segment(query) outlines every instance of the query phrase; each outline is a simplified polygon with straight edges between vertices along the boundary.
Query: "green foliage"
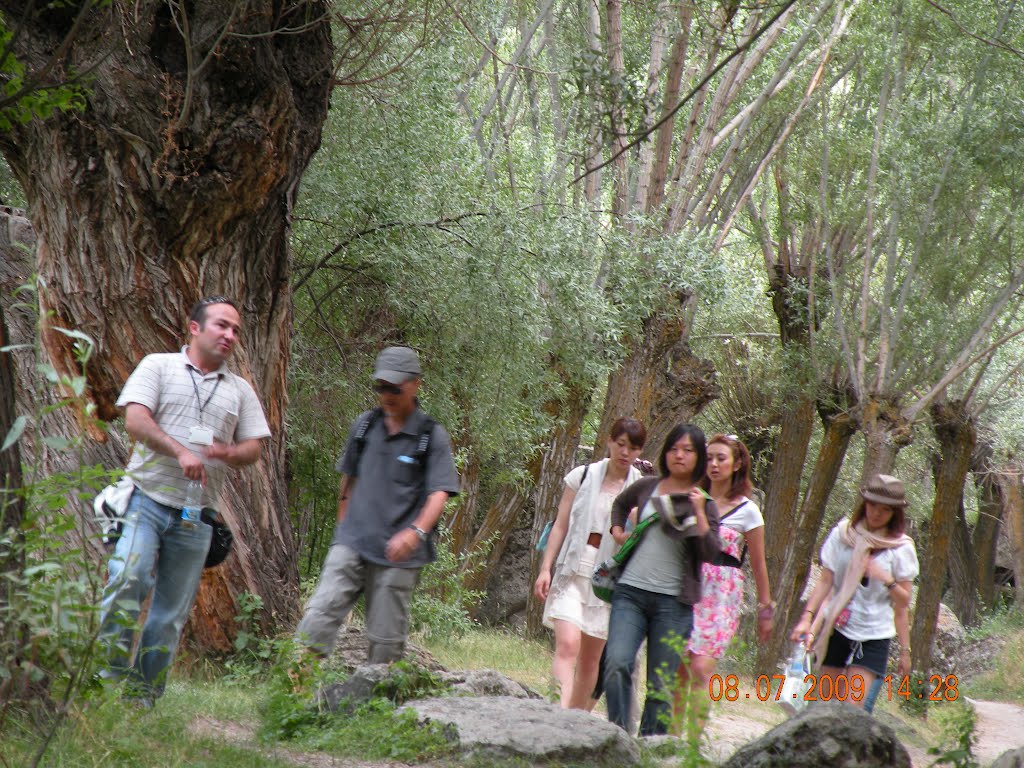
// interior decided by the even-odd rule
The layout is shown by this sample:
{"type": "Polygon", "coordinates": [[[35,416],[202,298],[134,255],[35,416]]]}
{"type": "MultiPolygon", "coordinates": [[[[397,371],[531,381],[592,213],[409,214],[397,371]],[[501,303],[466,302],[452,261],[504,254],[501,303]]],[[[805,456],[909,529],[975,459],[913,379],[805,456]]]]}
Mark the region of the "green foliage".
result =
{"type": "Polygon", "coordinates": [[[973,706],[966,702],[956,702],[958,703],[937,708],[936,718],[941,720],[944,736],[942,745],[929,748],[928,753],[937,757],[932,766],[946,765],[958,768],[981,768],[973,753],[973,749],[976,738],[975,731],[977,719],[973,706]]]}
{"type": "Polygon", "coordinates": [[[0,13],[0,131],[8,131],[15,125],[27,123],[34,119],[45,119],[54,113],[81,110],[85,107],[87,91],[82,84],[66,84],[54,83],[47,78],[29,70],[24,63],[15,56],[11,48],[12,38],[22,30],[10,26],[8,17],[0,13]]]}
{"type": "Polygon", "coordinates": [[[304,732],[300,743],[311,748],[367,760],[392,760],[408,762],[441,758],[453,750],[453,744],[442,725],[431,722],[421,724],[413,710],[397,711],[395,705],[384,699],[374,699],[357,708],[353,713],[333,719],[317,730],[304,732]]]}
{"type": "Polygon", "coordinates": [[[477,625],[468,612],[471,607],[484,599],[483,591],[467,589],[464,585],[464,566],[468,559],[465,555],[457,556],[452,552],[450,544],[451,538],[448,530],[443,530],[436,543],[436,559],[421,570],[420,581],[413,595],[411,610],[411,621],[412,631],[426,638],[443,640],[461,637],[477,625]]]}
{"type": "MultiPolygon", "coordinates": [[[[442,756],[451,750],[451,741],[441,726],[431,723],[420,725],[412,711],[398,712],[398,704],[408,699],[441,691],[445,687],[436,675],[407,662],[392,664],[393,677],[381,683],[375,697],[349,711],[330,713],[315,706],[309,696],[295,693],[295,678],[288,663],[278,664],[270,681],[270,694],[261,708],[260,739],[265,745],[279,740],[290,741],[297,746],[365,760],[389,759],[407,761],[430,759],[442,756]]],[[[321,674],[313,672],[311,689],[328,681],[321,674]]]]}
{"type": "MultiPolygon", "coordinates": [[[[37,739],[33,765],[42,758],[73,702],[84,693],[95,693],[98,688],[91,671],[98,652],[99,602],[102,586],[101,577],[91,565],[85,548],[98,532],[86,527],[76,505],[89,502],[98,489],[113,479],[103,468],[83,466],[81,459],[84,436],[67,440],[45,433],[45,416],[60,409],[72,408],[80,418],[102,428],[94,418],[94,404],[87,398],[85,371],[95,349],[91,338],[77,331],[56,329],[70,338],[81,373],[61,374],[47,364],[38,364],[46,380],[65,395],[36,414],[20,416],[3,440],[3,451],[15,444],[33,441],[37,458],[45,450],[70,456],[80,468],[66,473],[42,474],[38,462],[26,468],[27,482],[17,492],[23,503],[19,526],[0,532],[0,592],[0,728],[12,717],[23,726],[25,740],[37,739]]],[[[20,292],[31,298],[34,289],[26,285],[20,292]]],[[[35,311],[35,303],[16,305],[35,311]]]]}
{"type": "Polygon", "coordinates": [[[408,660],[400,660],[390,665],[388,677],[374,688],[374,695],[388,699],[393,704],[400,705],[410,700],[433,696],[448,690],[449,686],[435,673],[408,660]]]}

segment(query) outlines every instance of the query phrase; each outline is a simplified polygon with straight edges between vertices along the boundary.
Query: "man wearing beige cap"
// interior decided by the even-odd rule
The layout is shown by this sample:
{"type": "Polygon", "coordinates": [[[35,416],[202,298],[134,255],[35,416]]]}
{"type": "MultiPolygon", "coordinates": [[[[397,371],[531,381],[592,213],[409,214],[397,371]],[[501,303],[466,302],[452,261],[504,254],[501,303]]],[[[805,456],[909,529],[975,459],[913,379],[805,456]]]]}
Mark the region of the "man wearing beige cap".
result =
{"type": "Polygon", "coordinates": [[[422,380],[418,353],[407,347],[387,347],[378,355],[373,376],[379,407],[360,415],[351,426],[346,446],[336,465],[341,477],[335,533],[316,590],[297,629],[298,640],[317,655],[329,655],[333,649],[337,632],[361,593],[365,595],[370,663],[387,663],[402,657],[409,630],[411,598],[421,567],[434,559],[434,530],[448,499],[460,490],[448,434],[419,408],[417,394],[422,380]]]}

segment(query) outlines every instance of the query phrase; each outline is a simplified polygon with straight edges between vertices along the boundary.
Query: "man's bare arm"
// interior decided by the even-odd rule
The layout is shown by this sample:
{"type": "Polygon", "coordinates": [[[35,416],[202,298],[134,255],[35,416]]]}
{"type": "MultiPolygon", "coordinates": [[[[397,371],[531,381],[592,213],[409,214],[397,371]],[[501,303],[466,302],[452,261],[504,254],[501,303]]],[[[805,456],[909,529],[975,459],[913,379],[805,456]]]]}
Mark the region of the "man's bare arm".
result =
{"type": "Polygon", "coordinates": [[[206,480],[204,467],[201,459],[190,450],[164,432],[156,422],[149,407],[138,403],[129,403],[126,408],[125,425],[129,435],[157,453],[176,459],[186,477],[191,480],[199,480],[205,484],[206,480]]]}

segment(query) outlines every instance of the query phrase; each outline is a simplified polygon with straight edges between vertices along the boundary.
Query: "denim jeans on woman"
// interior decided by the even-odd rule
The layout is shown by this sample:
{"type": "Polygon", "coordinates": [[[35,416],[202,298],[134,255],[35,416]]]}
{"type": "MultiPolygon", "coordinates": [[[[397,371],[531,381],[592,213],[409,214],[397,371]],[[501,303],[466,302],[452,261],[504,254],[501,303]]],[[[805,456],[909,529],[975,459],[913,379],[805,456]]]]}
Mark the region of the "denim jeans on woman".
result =
{"type": "Polygon", "coordinates": [[[671,686],[675,683],[677,669],[693,624],[693,607],[679,603],[675,596],[656,593],[619,583],[613,594],[608,637],[605,652],[604,682],[609,720],[626,730],[633,696],[632,677],[637,653],[643,641],[647,639],[647,696],[640,724],[640,735],[667,734],[670,714],[671,686]],[[665,641],[674,638],[670,644],[665,641]]]}
{"type": "Polygon", "coordinates": [[[129,502],[121,536],[108,563],[108,580],[102,599],[100,643],[108,649],[108,668],[102,675],[110,679],[130,678],[134,687],[133,694],[144,697],[155,697],[162,694],[168,669],[172,661],[196,594],[212,536],[211,526],[201,522],[190,529],[182,527],[181,510],[158,503],[136,488],[129,502]],[[153,597],[142,632],[136,659],[131,664],[131,653],[137,622],[142,605],[152,589],[153,597]]]}

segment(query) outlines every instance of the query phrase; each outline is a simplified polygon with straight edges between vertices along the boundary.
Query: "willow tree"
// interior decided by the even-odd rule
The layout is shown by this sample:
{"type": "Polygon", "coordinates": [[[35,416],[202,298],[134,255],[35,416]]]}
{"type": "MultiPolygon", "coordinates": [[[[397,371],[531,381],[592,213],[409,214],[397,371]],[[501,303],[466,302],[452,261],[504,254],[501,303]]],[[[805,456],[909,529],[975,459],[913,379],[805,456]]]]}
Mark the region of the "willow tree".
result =
{"type": "MultiPolygon", "coordinates": [[[[23,188],[38,241],[29,271],[39,276],[39,298],[46,321],[41,338],[43,352],[58,373],[78,370],[69,339],[56,329],[77,329],[98,340],[97,361],[87,369],[88,393],[101,419],[116,419],[115,401],[123,382],[144,354],[180,348],[190,305],[202,294],[222,293],[238,297],[245,320],[244,342],[232,366],[255,385],[273,432],[256,466],[235,475],[222,496],[222,512],[236,534],[235,554],[222,569],[206,572],[190,631],[200,646],[229,649],[237,594],[247,591],[263,597],[267,619],[289,621],[297,609],[297,574],[285,500],[284,407],[291,327],[289,222],[302,173],[319,145],[332,77],[333,49],[327,3],[316,0],[177,3],[169,0],[144,0],[110,3],[76,16],[76,4],[0,2],[0,21],[13,33],[6,43],[28,70],[55,78],[88,72],[89,91],[80,110],[18,122],[0,136],[0,149],[23,188]]],[[[91,460],[122,463],[126,447],[95,431],[91,460]]],[[[47,423],[49,434],[78,430],[75,418],[47,423]]]]}
{"type": "MultiPolygon", "coordinates": [[[[1019,158],[1005,150],[1007,115],[1020,109],[1005,85],[1017,65],[1012,49],[996,49],[963,34],[936,10],[895,3],[890,15],[864,14],[853,19],[851,35],[831,61],[819,120],[805,121],[776,175],[777,185],[760,189],[759,205],[749,207],[766,256],[779,254],[775,264],[768,263],[770,280],[785,276],[794,262],[803,270],[808,303],[802,316],[824,326],[804,325],[814,346],[818,394],[840,391],[845,421],[863,435],[866,450],[860,477],[893,470],[899,450],[913,440],[917,424],[929,416],[942,451],[936,474],[936,487],[915,621],[915,663],[927,664],[928,647],[946,569],[950,537],[974,441],[969,399],[980,363],[1005,339],[1006,324],[1024,276],[1024,265],[1014,245],[1019,234],[1019,158]],[[774,221],[776,239],[765,236],[774,221]]],[[[974,17],[986,39],[1018,41],[1022,19],[1012,6],[974,17]]],[[[773,583],[781,583],[792,606],[793,557],[777,555],[769,565],[773,583]]],[[[802,549],[811,545],[825,510],[806,507],[801,506],[802,549]]],[[[773,533],[775,553],[791,529],[773,533]]]]}

